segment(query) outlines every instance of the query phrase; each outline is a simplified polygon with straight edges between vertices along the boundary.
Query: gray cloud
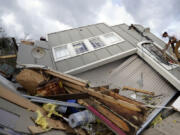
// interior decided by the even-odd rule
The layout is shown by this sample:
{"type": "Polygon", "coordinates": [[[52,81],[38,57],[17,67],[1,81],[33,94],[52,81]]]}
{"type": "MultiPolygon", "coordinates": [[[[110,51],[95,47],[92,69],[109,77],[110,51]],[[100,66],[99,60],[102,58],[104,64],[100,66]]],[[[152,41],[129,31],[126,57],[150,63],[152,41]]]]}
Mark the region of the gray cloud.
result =
{"type": "MultiPolygon", "coordinates": [[[[37,8],[35,2],[35,7],[29,10],[22,7],[24,6],[30,7],[27,5],[28,1],[9,0],[3,1],[5,0],[0,0],[1,5],[0,6],[0,17],[5,16],[12,13],[15,17],[16,21],[15,23],[19,24],[22,28],[24,32],[24,33],[28,33],[30,34],[32,38],[36,38],[40,36],[40,35],[44,35],[50,32],[61,30],[63,29],[63,25],[61,29],[55,29],[53,25],[54,22],[61,23],[67,25],[71,27],[76,27],[89,24],[96,23],[96,17],[98,13],[98,12],[105,2],[104,0],[85,0],[87,1],[81,0],[55,0],[51,1],[47,0],[37,0],[40,4],[39,6],[37,2],[37,8]],[[49,30],[52,28],[53,31],[49,30]]],[[[30,1],[30,5],[30,6],[34,6],[31,3],[30,1]]],[[[8,33],[8,29],[7,27],[7,31],[8,33]]]]}
{"type": "Polygon", "coordinates": [[[72,27],[72,28],[95,23],[99,22],[98,18],[101,17],[100,21],[110,24],[119,23],[117,22],[123,23],[117,20],[122,20],[126,22],[133,19],[137,23],[150,27],[153,31],[159,35],[165,30],[180,31],[179,24],[180,26],[180,7],[179,9],[180,1],[178,0],[147,0],[149,1],[141,0],[111,0],[66,0],[35,0],[31,1],[27,0],[0,0],[0,19],[5,19],[0,21],[1,24],[11,36],[22,37],[26,34],[30,34],[30,38],[37,39],[41,36],[46,36],[47,33],[58,31],[68,28],[72,27]],[[111,3],[110,6],[107,6],[107,1],[111,3]],[[7,20],[10,22],[2,22],[7,20]],[[126,11],[123,10],[124,7],[126,11]]]}
{"type": "Polygon", "coordinates": [[[105,0],[53,0],[53,3],[50,3],[49,0],[46,0],[47,12],[47,13],[50,17],[57,18],[61,21],[74,27],[85,25],[89,24],[96,23],[96,17],[101,8],[104,4],[107,1],[105,0]],[[53,12],[49,12],[50,11],[51,11],[53,12]],[[53,11],[52,10],[53,8],[53,11]]]}
{"type": "MultiPolygon", "coordinates": [[[[178,0],[156,0],[150,0],[146,1],[142,0],[134,0],[136,1],[130,0],[122,0],[121,4],[126,8],[128,12],[132,15],[136,22],[141,24],[146,25],[153,27],[154,27],[154,31],[155,31],[160,34],[163,30],[165,30],[171,25],[178,25],[175,23],[178,23],[180,20],[180,7],[179,9],[180,1],[178,0]]],[[[177,27],[179,26],[175,26],[177,27]]]]}

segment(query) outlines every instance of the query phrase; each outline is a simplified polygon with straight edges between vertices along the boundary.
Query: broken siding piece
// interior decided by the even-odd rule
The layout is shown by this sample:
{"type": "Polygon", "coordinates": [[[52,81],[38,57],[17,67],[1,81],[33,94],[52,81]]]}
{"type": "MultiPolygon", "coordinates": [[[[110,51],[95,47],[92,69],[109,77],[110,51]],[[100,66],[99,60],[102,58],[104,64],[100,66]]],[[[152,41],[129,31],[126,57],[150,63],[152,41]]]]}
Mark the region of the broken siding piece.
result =
{"type": "MultiPolygon", "coordinates": [[[[12,92],[6,88],[0,85],[0,97],[4,98],[5,99],[22,107],[30,110],[34,112],[38,111],[37,110],[41,111],[41,113],[45,115],[46,114],[45,110],[40,107],[39,106],[32,103],[28,100],[24,98],[19,95],[18,95],[13,92],[12,92]]],[[[46,119],[48,123],[48,124],[51,128],[65,130],[66,128],[63,123],[60,122],[62,121],[58,121],[48,118],[47,116],[46,119]]]]}
{"type": "Polygon", "coordinates": [[[180,95],[172,105],[172,107],[176,110],[180,112],[180,95]]]}

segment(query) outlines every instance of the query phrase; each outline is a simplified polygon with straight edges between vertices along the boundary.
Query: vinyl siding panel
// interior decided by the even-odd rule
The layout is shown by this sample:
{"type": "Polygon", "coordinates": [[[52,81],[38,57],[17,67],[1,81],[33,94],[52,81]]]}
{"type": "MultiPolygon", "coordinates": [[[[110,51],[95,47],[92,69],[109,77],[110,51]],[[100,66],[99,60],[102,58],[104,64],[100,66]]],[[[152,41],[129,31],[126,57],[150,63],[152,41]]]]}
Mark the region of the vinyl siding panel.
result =
{"type": "Polygon", "coordinates": [[[96,61],[99,60],[94,52],[92,52],[82,55],[83,62],[86,64],[88,64],[96,61]]]}

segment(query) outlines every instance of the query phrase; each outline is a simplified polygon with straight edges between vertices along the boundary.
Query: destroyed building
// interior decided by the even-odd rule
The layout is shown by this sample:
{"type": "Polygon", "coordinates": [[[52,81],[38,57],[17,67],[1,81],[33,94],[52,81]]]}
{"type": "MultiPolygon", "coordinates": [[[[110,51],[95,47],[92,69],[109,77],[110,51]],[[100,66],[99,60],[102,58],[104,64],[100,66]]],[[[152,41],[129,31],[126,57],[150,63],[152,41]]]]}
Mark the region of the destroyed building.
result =
{"type": "MultiPolygon", "coordinates": [[[[165,45],[165,43],[151,32],[149,28],[145,28],[140,25],[132,25],[130,26],[123,24],[113,26],[109,26],[103,23],[90,25],[73,29],[47,34],[47,41],[36,41],[32,43],[26,42],[22,42],[18,48],[17,59],[17,67],[29,67],[27,68],[38,67],[43,69],[49,68],[63,73],[72,75],[87,81],[92,88],[96,88],[100,86],[108,86],[108,89],[120,89],[119,94],[121,95],[145,104],[149,104],[157,106],[166,106],[171,99],[175,96],[180,89],[180,68],[176,60],[174,60],[168,52],[168,58],[165,60],[160,51],[165,45]],[[144,90],[148,90],[151,96],[151,94],[156,96],[147,97],[142,93],[126,90],[133,88],[135,91],[139,89],[144,90]]],[[[147,114],[147,119],[143,122],[135,133],[140,134],[164,108],[162,107],[157,107],[147,114]]],[[[139,124],[135,122],[136,127],[139,124]]]]}

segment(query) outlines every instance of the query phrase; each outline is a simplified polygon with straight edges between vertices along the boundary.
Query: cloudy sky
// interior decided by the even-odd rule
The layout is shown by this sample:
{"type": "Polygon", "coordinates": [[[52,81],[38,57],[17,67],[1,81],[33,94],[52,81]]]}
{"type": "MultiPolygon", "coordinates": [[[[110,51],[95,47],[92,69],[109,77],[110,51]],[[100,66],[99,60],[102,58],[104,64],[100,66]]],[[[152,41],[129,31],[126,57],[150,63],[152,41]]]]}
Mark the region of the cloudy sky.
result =
{"type": "Polygon", "coordinates": [[[140,24],[146,27],[150,27],[152,32],[159,36],[163,31],[167,31],[180,37],[180,10],[179,6],[180,4],[180,0],[0,0],[0,26],[4,26],[3,27],[8,35],[17,37],[22,38],[39,39],[40,36],[46,36],[47,33],[63,30],[96,23],[103,22],[109,25],[114,25],[118,24],[123,23],[129,24],[136,23],[140,24]]]}

